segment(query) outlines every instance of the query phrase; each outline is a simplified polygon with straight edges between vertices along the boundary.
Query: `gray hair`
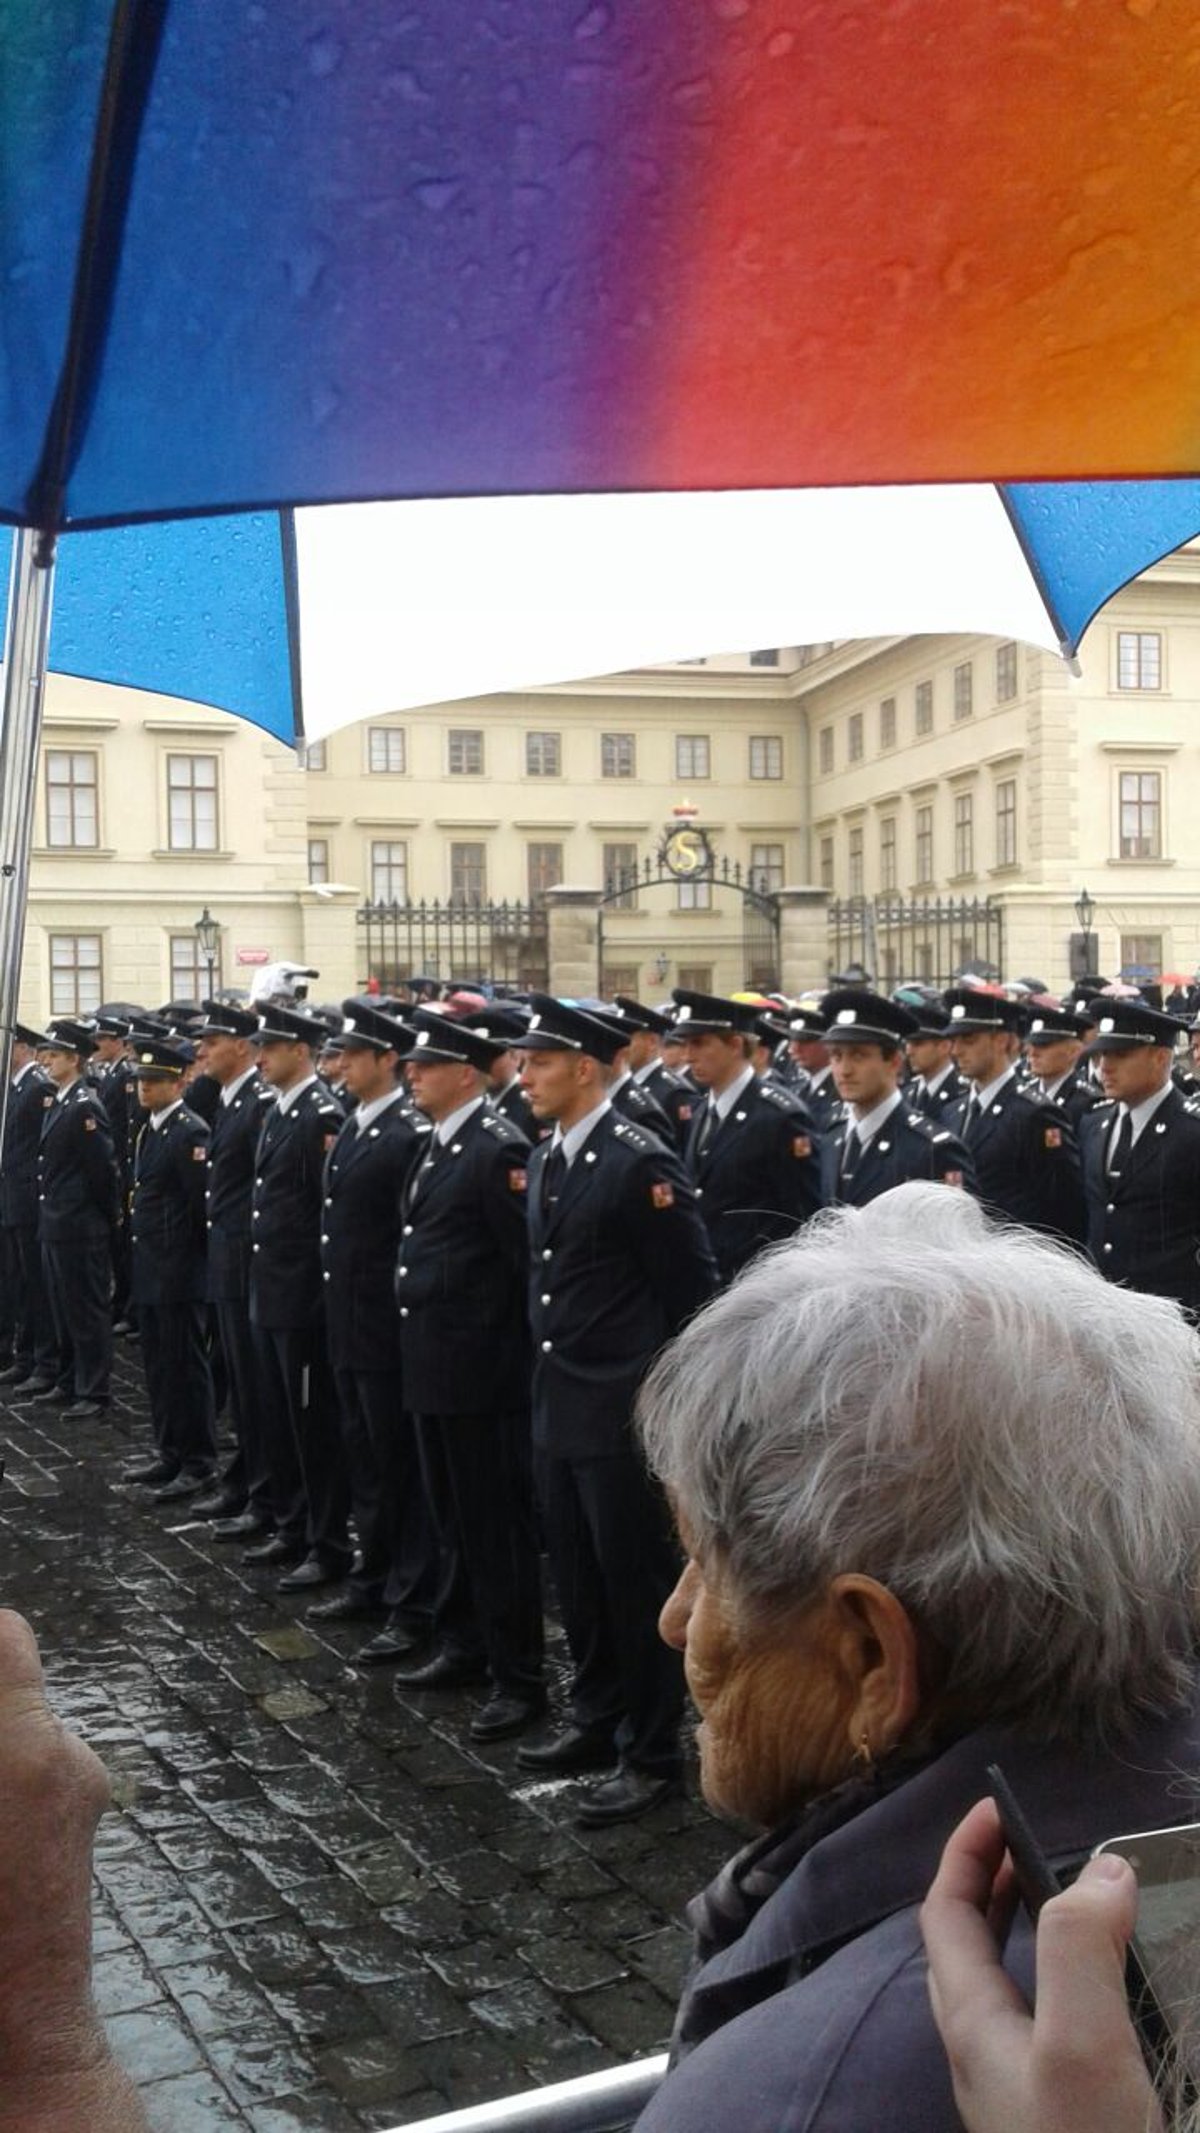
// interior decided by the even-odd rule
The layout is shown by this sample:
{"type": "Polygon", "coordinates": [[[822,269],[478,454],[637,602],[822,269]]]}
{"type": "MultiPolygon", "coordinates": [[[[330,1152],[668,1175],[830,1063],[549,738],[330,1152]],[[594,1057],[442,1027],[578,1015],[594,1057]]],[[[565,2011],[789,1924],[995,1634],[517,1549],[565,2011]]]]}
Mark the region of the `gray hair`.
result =
{"type": "Polygon", "coordinates": [[[1126,1729],[1137,1710],[1168,1710],[1187,1696],[1200,1617],[1200,1340],[1175,1304],[1110,1286],[1074,1253],[1026,1231],[992,1225],[971,1197],[938,1184],[912,1184],[888,1192],[865,1208],[818,1215],[795,1239],[763,1255],[659,1356],[641,1391],[638,1415],[647,1460],[677,1504],[696,1552],[722,1561],[739,1604],[754,1614],[794,1608],[842,1571],[870,1575],[895,1593],[941,1661],[940,1690],[970,1712],[1078,1736],[1126,1729]]]}

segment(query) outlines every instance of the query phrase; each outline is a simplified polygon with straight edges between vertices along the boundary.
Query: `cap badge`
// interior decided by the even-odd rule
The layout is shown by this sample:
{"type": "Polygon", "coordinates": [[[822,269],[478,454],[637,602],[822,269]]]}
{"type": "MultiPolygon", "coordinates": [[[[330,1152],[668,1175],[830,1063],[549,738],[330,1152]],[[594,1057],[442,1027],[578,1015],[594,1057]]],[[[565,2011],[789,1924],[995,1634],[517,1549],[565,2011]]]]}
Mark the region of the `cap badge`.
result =
{"type": "Polygon", "coordinates": [[[356,1024],[353,1017],[345,1017],[342,1025],[344,1034],[354,1033],[356,1029],[356,1024]]]}
{"type": "Polygon", "coordinates": [[[529,1031],[535,1031],[541,1028],[541,1018],[540,1013],[535,1013],[531,1018],[529,1024],[529,1031]]]}
{"type": "Polygon", "coordinates": [[[426,1030],[422,1030],[417,1033],[416,1040],[417,1047],[425,1047],[429,1045],[430,1041],[430,1032],[426,1030]]]}
{"type": "Polygon", "coordinates": [[[1099,1029],[1102,1034],[1110,1034],[1114,1032],[1115,1024],[1112,1017],[1103,1017],[1099,1023],[1099,1029]]]}
{"type": "Polygon", "coordinates": [[[951,1019],[958,1021],[965,1019],[966,1015],[966,1006],[962,1003],[957,1003],[951,1007],[951,1019]]]}
{"type": "Polygon", "coordinates": [[[682,1022],[687,1021],[691,1019],[692,1011],[690,1005],[685,1004],[678,1007],[676,1017],[677,1021],[682,1022]]]}
{"type": "Polygon", "coordinates": [[[838,1012],[836,1019],[839,1026],[848,1026],[853,1024],[856,1019],[855,1009],[843,1009],[838,1012]]]}
{"type": "Polygon", "coordinates": [[[1044,1022],[1040,1017],[1032,1021],[1030,1027],[1030,1035],[1038,1034],[1044,1031],[1046,1026],[1044,1022]]]}

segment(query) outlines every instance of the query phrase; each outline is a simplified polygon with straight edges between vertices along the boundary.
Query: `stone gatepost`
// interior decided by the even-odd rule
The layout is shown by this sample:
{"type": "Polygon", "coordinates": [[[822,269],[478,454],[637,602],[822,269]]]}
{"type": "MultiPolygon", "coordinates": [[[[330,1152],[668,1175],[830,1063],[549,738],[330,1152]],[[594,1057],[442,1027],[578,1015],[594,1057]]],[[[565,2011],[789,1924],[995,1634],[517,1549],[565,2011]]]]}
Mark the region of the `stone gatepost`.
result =
{"type": "Polygon", "coordinates": [[[780,912],[780,988],[787,996],[796,997],[808,991],[825,990],[828,984],[829,952],[827,911],[831,892],[817,886],[791,886],[775,892],[780,912]]]}
{"type": "Polygon", "coordinates": [[[598,988],[598,914],[602,898],[601,889],[567,886],[547,889],[549,992],[558,998],[576,998],[594,996],[598,988]]]}
{"type": "Polygon", "coordinates": [[[318,891],[311,888],[300,892],[302,939],[299,959],[317,969],[321,978],[311,986],[312,997],[333,1001],[358,992],[366,972],[358,968],[360,957],[365,961],[365,943],[360,945],[356,920],[361,891],[352,887],[331,886],[318,891]]]}

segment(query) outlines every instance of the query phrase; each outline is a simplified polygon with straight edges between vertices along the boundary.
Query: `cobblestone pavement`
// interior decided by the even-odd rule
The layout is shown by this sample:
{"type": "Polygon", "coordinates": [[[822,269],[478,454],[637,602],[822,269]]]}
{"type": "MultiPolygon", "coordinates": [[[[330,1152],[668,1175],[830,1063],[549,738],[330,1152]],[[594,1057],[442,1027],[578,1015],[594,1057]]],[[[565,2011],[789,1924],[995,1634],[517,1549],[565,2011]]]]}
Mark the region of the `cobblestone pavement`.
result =
{"type": "Polygon", "coordinates": [[[389,1675],[357,1675],[347,1663],[362,1626],[321,1630],[226,1548],[118,1479],[122,1465],[149,1445],[135,1348],[121,1345],[115,1406],[103,1423],[66,1425],[56,1410],[15,1402],[1,1409],[4,1597],[28,1615],[41,1638],[53,1704],[107,1762],[118,1805],[101,1826],[97,1854],[95,1988],[118,2054],[140,2084],[161,2133],[307,2133],[390,2126],[663,2048],[687,1946],[679,1911],[736,1841],[690,1794],[631,1825],[583,1834],[573,1829],[571,1785],[524,1782],[510,1742],[481,1753],[466,1738],[473,1696],[397,1691],[389,1675]]]}

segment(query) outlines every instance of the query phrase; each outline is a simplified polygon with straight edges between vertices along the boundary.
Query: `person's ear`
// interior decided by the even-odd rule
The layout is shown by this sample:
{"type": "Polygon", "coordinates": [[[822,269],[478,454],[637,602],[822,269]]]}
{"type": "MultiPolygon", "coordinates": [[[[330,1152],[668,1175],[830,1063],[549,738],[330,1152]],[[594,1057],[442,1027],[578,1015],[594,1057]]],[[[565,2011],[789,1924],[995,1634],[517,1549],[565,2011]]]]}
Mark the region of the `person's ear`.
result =
{"type": "Polygon", "coordinates": [[[873,1578],[850,1572],[833,1579],[827,1596],[836,1624],[837,1656],[844,1692],[851,1751],[861,1763],[878,1760],[910,1732],[919,1714],[921,1695],[917,1634],[909,1613],[891,1591],[873,1578]]]}

